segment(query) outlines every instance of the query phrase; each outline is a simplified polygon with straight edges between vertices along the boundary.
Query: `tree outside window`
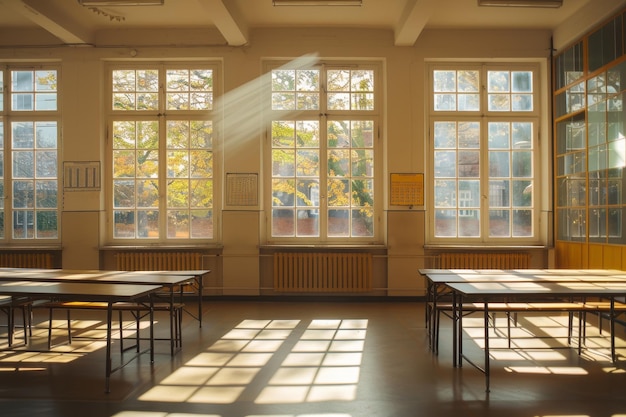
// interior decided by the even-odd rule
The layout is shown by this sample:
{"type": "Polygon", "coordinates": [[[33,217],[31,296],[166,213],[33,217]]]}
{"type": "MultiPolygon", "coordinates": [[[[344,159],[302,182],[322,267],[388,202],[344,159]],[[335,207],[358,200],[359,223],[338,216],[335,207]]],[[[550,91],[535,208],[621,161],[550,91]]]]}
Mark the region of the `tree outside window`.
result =
{"type": "Polygon", "coordinates": [[[280,240],[299,239],[322,240],[373,239],[377,236],[375,187],[377,152],[377,117],[375,79],[376,71],[372,69],[326,69],[287,69],[271,70],[271,101],[273,110],[287,112],[288,117],[272,120],[270,131],[271,153],[271,238],[280,240]]]}
{"type": "Polygon", "coordinates": [[[213,122],[208,115],[213,106],[213,68],[167,68],[156,66],[152,68],[115,69],[111,71],[112,190],[112,239],[181,240],[207,240],[214,238],[214,187],[213,122]],[[165,89],[158,88],[164,81],[165,89]]]}

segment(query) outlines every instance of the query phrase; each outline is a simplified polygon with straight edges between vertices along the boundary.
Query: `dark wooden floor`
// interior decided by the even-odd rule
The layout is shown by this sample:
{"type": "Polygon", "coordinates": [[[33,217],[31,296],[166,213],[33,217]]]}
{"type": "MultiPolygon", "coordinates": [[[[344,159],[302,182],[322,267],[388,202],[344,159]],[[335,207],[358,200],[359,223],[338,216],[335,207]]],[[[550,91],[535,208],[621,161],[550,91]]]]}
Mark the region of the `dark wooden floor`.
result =
{"type": "MultiPolygon", "coordinates": [[[[71,346],[64,344],[63,313],[54,317],[56,347],[49,353],[31,351],[45,346],[47,314],[36,310],[34,334],[28,351],[21,348],[0,354],[0,416],[176,417],[354,417],[479,416],[528,417],[616,417],[626,415],[626,345],[623,327],[618,328],[618,344],[621,362],[615,366],[606,358],[608,333],[599,334],[595,317],[588,324],[587,350],[580,355],[566,343],[565,316],[522,316],[513,332],[513,348],[507,349],[505,331],[494,333],[493,344],[502,348],[493,350],[491,391],[486,394],[484,376],[466,362],[462,368],[452,368],[449,320],[443,320],[439,356],[429,352],[422,303],[411,302],[312,302],[206,301],[203,328],[190,316],[184,316],[183,350],[171,358],[167,341],[157,341],[154,365],[146,353],[112,375],[110,393],[104,393],[103,312],[72,312],[75,337],[71,346]]],[[[465,353],[482,362],[480,317],[465,319],[465,353]]],[[[157,337],[167,336],[168,317],[158,313],[157,337]]],[[[123,359],[114,343],[114,366],[123,359]]],[[[504,330],[503,318],[499,329],[504,330]]]]}

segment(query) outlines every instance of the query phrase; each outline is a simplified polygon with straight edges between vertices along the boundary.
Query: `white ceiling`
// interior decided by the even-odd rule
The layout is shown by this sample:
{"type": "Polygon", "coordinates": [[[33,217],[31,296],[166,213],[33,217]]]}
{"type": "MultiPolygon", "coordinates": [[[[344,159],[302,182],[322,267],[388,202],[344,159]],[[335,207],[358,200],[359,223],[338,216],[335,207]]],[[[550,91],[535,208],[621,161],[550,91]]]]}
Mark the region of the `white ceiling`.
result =
{"type": "Polygon", "coordinates": [[[505,7],[479,7],[476,0],[364,0],[361,7],[338,6],[328,7],[274,7],[271,0],[166,0],[163,6],[105,6],[95,9],[81,6],[77,0],[0,0],[0,33],[26,33],[30,31],[46,31],[51,43],[97,45],[100,34],[121,30],[190,29],[216,30],[223,39],[223,43],[233,46],[246,45],[249,41],[251,31],[257,28],[278,27],[350,27],[383,29],[393,31],[396,45],[402,46],[413,45],[424,28],[495,28],[546,29],[553,30],[576,14],[590,7],[603,8],[610,12],[624,0],[564,0],[563,6],[558,9],[505,7]]]}

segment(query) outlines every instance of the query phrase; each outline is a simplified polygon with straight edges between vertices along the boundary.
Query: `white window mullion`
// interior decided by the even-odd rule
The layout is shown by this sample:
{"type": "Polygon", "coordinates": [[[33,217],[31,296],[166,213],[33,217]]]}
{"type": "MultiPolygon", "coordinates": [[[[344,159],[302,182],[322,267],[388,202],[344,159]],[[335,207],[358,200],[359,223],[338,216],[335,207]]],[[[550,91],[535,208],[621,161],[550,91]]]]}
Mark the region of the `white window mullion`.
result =
{"type": "MultiPolygon", "coordinates": [[[[328,145],[327,147],[328,139],[328,117],[323,114],[320,118],[320,174],[319,178],[320,186],[320,193],[319,204],[320,208],[318,221],[321,235],[322,238],[326,239],[328,227],[328,145]]],[[[323,108],[326,108],[325,99],[323,108]]]]}

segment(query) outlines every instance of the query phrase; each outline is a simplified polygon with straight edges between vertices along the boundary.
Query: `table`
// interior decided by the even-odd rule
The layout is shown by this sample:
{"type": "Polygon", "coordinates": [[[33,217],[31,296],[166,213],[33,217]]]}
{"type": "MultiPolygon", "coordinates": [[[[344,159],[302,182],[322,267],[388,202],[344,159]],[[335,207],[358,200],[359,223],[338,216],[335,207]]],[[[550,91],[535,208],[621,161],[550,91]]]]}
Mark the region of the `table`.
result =
{"type": "Polygon", "coordinates": [[[444,295],[450,293],[449,283],[498,282],[533,282],[537,283],[554,282],[626,282],[626,271],[616,270],[584,269],[580,270],[564,269],[536,269],[502,270],[491,269],[485,270],[457,269],[420,269],[419,272],[427,278],[427,286],[425,310],[425,317],[429,338],[429,346],[432,350],[436,350],[434,334],[436,316],[432,313],[436,310],[438,300],[444,295]]]}
{"type": "Polygon", "coordinates": [[[189,314],[199,322],[199,327],[202,327],[202,311],[203,281],[205,276],[212,272],[209,270],[191,270],[169,271],[128,271],[106,270],[83,270],[61,269],[16,268],[0,268],[0,280],[8,280],[13,281],[17,278],[30,276],[33,279],[44,280],[50,277],[67,279],[71,279],[77,281],[86,278],[86,280],[98,280],[99,278],[111,282],[116,281],[113,277],[123,274],[126,283],[150,284],[150,279],[146,280],[132,278],[138,276],[147,275],[153,277],[160,275],[173,276],[190,276],[195,282],[197,289],[197,315],[185,310],[189,314]]]}
{"type": "Polygon", "coordinates": [[[110,392],[110,375],[119,368],[113,369],[111,359],[112,305],[117,302],[131,302],[148,296],[150,305],[150,361],[154,363],[154,355],[152,295],[163,287],[159,285],[141,285],[106,283],[49,282],[39,282],[23,283],[4,282],[0,287],[0,295],[19,297],[44,298],[54,300],[65,300],[89,302],[104,302],[108,303],[107,315],[106,359],[105,370],[105,392],[110,392]]]}
{"type": "MultiPolygon", "coordinates": [[[[0,281],[47,282],[105,283],[118,284],[157,285],[169,289],[170,295],[169,299],[170,325],[170,349],[172,357],[176,351],[176,347],[180,345],[175,337],[176,331],[174,304],[174,287],[180,286],[182,296],[182,285],[196,279],[198,275],[159,272],[151,273],[140,273],[120,271],[90,270],[44,269],[14,268],[0,268],[0,281]]],[[[199,308],[201,313],[201,297],[199,297],[199,308]]]]}
{"type": "Polygon", "coordinates": [[[445,284],[453,291],[454,317],[458,324],[458,336],[453,338],[453,342],[456,347],[460,366],[463,358],[485,374],[486,390],[490,390],[489,337],[489,304],[492,300],[506,298],[513,301],[522,297],[526,300],[530,299],[540,302],[548,297],[560,297],[575,298],[583,300],[588,297],[598,297],[610,299],[610,317],[611,359],[616,362],[615,347],[615,298],[626,296],[626,277],[621,277],[621,273],[614,277],[616,281],[603,282],[596,276],[591,276],[587,279],[580,275],[581,279],[576,279],[572,281],[544,282],[528,280],[524,282],[463,282],[459,283],[449,282],[445,284]],[[464,300],[467,296],[473,299],[480,299],[484,304],[484,331],[485,343],[484,368],[478,366],[462,354],[462,333],[462,307],[464,300]]]}

